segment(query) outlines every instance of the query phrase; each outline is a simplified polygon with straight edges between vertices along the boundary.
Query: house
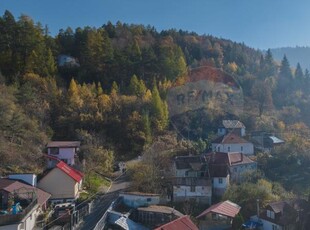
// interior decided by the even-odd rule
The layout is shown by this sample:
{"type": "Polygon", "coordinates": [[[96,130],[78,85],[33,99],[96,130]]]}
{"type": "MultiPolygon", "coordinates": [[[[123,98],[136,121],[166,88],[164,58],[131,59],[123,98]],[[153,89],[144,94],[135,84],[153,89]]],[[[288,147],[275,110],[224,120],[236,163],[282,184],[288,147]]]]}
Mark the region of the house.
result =
{"type": "Polygon", "coordinates": [[[255,216],[250,219],[255,220],[259,220],[263,225],[263,230],[275,230],[273,229],[282,230],[297,230],[308,229],[309,227],[308,222],[309,224],[309,204],[306,200],[300,199],[293,199],[293,200],[273,202],[268,204],[264,210],[260,213],[259,218],[255,216]]]}
{"type": "Polygon", "coordinates": [[[123,203],[129,207],[134,208],[140,207],[143,206],[155,205],[159,204],[160,200],[160,198],[159,194],[144,193],[138,192],[121,192],[119,196],[122,197],[123,201],[123,203]]]}
{"type": "Polygon", "coordinates": [[[242,137],[245,136],[246,133],[245,132],[246,128],[244,124],[241,122],[237,120],[223,120],[221,126],[219,126],[218,131],[218,136],[221,136],[229,134],[234,134],[242,137]]]}
{"type": "Polygon", "coordinates": [[[77,170],[74,169],[61,160],[55,168],[48,170],[43,176],[43,178],[38,181],[38,187],[50,193],[51,195],[50,201],[53,203],[59,203],[74,202],[79,196],[79,192],[82,188],[82,182],[83,174],[77,170]]]}
{"type": "MultiPolygon", "coordinates": [[[[124,194],[125,193],[119,194],[119,198],[114,201],[108,209],[107,214],[107,229],[123,229],[136,230],[153,229],[179,218],[185,216],[174,208],[175,207],[171,207],[160,205],[147,205],[143,202],[141,202],[141,207],[138,203],[134,203],[136,207],[129,206],[125,203],[124,194]]],[[[139,192],[125,192],[128,194],[134,194],[134,197],[138,196],[139,192]]],[[[142,197],[147,194],[140,194],[142,197]]],[[[133,197],[129,197],[130,199],[133,197]]]]}
{"type": "Polygon", "coordinates": [[[53,141],[48,143],[46,147],[47,147],[48,156],[50,156],[48,159],[48,168],[53,168],[58,162],[55,158],[60,160],[71,166],[74,165],[77,157],[77,150],[78,152],[80,146],[80,142],[78,141],[53,141]]]}
{"type": "Polygon", "coordinates": [[[215,152],[211,152],[204,155],[207,160],[209,168],[210,176],[212,179],[212,184],[213,194],[218,196],[222,196],[231,182],[240,183],[242,182],[246,173],[249,173],[257,170],[257,163],[249,158],[248,156],[242,153],[235,153],[215,152]]]}
{"type": "Polygon", "coordinates": [[[0,209],[1,213],[0,218],[0,230],[15,229],[17,230],[22,229],[33,229],[35,225],[37,217],[47,208],[47,202],[51,195],[48,193],[42,190],[20,181],[4,178],[0,178],[0,209]]]}
{"type": "Polygon", "coordinates": [[[244,154],[239,152],[235,152],[237,153],[226,153],[226,154],[228,158],[228,162],[230,175],[230,180],[231,182],[240,183],[242,182],[246,173],[249,173],[257,171],[257,162],[254,161],[244,154]]]}
{"type": "Polygon", "coordinates": [[[138,223],[140,223],[149,228],[154,229],[154,228],[169,222],[183,216],[183,214],[178,211],[174,208],[166,206],[156,205],[150,205],[152,206],[144,207],[139,207],[135,210],[132,213],[129,217],[134,221],[138,223]]]}
{"type": "Polygon", "coordinates": [[[253,155],[254,153],[254,145],[250,142],[241,137],[240,136],[233,133],[229,133],[229,134],[221,136],[212,141],[212,151],[223,152],[228,152],[226,153],[233,152],[240,152],[249,155],[253,155]]]}
{"type": "Polygon", "coordinates": [[[270,133],[262,131],[251,132],[251,139],[254,144],[254,147],[259,150],[266,152],[270,152],[272,149],[285,143],[285,141],[281,139],[270,133]]]}
{"type": "Polygon", "coordinates": [[[182,201],[190,199],[195,199],[198,203],[198,201],[204,203],[211,204],[212,190],[210,177],[206,159],[202,156],[181,156],[175,158],[173,167],[174,175],[172,179],[173,193],[173,201],[182,201]]]}
{"type": "Polygon", "coordinates": [[[230,177],[229,172],[227,166],[216,165],[212,165],[211,167],[210,165],[210,175],[212,179],[212,194],[215,196],[221,196],[223,195],[230,184],[230,177]]]}
{"type": "Polygon", "coordinates": [[[159,227],[154,229],[155,230],[198,230],[198,228],[191,220],[189,216],[181,216],[183,217],[179,217],[179,218],[172,221],[159,227]]]}
{"type": "Polygon", "coordinates": [[[240,206],[228,200],[213,205],[204,211],[199,215],[196,217],[199,221],[199,229],[202,230],[213,230],[226,229],[230,229],[232,226],[232,222],[235,217],[239,212],[241,208],[240,206]]]}

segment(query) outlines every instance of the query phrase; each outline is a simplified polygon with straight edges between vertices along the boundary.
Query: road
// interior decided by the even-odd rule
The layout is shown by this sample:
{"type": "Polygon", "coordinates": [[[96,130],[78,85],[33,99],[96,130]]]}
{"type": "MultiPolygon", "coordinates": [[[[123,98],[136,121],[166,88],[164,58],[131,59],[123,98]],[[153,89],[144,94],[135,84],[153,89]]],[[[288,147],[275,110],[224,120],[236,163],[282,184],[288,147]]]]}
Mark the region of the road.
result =
{"type": "Polygon", "coordinates": [[[98,195],[96,199],[94,200],[93,207],[90,214],[85,217],[84,218],[83,222],[80,223],[78,227],[74,229],[81,230],[89,230],[93,229],[106,211],[110,205],[118,196],[120,191],[121,191],[129,187],[130,183],[128,182],[128,178],[126,175],[122,175],[113,181],[111,187],[107,193],[102,195],[98,195]]]}

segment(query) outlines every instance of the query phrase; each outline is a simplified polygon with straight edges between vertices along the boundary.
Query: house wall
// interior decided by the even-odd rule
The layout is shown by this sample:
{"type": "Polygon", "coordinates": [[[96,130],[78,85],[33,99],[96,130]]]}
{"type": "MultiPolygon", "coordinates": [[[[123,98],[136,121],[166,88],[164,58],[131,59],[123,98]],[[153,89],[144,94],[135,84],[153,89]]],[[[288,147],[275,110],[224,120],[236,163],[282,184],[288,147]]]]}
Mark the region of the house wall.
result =
{"type": "Polygon", "coordinates": [[[191,186],[184,186],[186,185],[180,186],[175,186],[174,184],[173,189],[173,197],[174,201],[179,201],[191,198],[202,198],[201,201],[205,200],[206,203],[211,204],[212,189],[211,186],[195,186],[195,191],[193,192],[191,192],[191,186]]]}
{"type": "Polygon", "coordinates": [[[226,190],[229,184],[229,183],[230,178],[228,174],[227,177],[213,177],[212,179],[213,191],[214,195],[222,196],[226,190]],[[220,179],[222,179],[222,183],[220,183],[220,179]]]}
{"type": "Polygon", "coordinates": [[[144,206],[155,205],[159,204],[160,198],[159,196],[150,196],[142,195],[124,194],[120,194],[121,197],[123,197],[123,203],[130,207],[135,208],[144,206]]]}
{"type": "Polygon", "coordinates": [[[226,129],[223,127],[219,128],[218,129],[218,136],[222,136],[226,134],[226,129]]]}
{"type": "Polygon", "coordinates": [[[210,213],[203,217],[198,219],[199,223],[199,229],[202,230],[217,230],[230,229],[232,225],[232,219],[228,217],[223,216],[216,214],[212,219],[212,213],[210,213]]]}
{"type": "Polygon", "coordinates": [[[23,221],[24,223],[25,228],[23,228],[27,230],[29,229],[33,229],[35,225],[37,216],[39,215],[39,210],[38,212],[37,208],[34,208],[33,211],[32,211],[25,217],[23,221]]]}
{"type": "Polygon", "coordinates": [[[223,127],[219,128],[218,129],[218,136],[222,136],[227,134],[229,133],[233,133],[237,135],[242,136],[242,137],[245,136],[245,128],[239,128],[231,129],[227,129],[223,127]]]}
{"type": "Polygon", "coordinates": [[[36,221],[36,219],[40,213],[38,206],[36,205],[24,218],[21,222],[14,224],[2,226],[0,226],[0,230],[31,230],[35,227],[36,221]]]}
{"type": "Polygon", "coordinates": [[[257,169],[257,163],[255,162],[252,163],[239,165],[232,166],[230,167],[231,181],[234,182],[238,182],[236,183],[242,182],[244,174],[252,171],[256,171],[257,169]]]}
{"type": "Polygon", "coordinates": [[[175,169],[175,176],[178,177],[186,177],[186,172],[190,169],[180,169],[182,170],[175,169]]]}
{"type": "Polygon", "coordinates": [[[212,149],[213,151],[229,153],[227,152],[240,152],[249,155],[253,155],[254,153],[254,147],[252,143],[234,144],[222,144],[212,143],[212,149]]]}
{"type": "Polygon", "coordinates": [[[59,159],[63,160],[63,159],[67,161],[68,162],[64,162],[67,163],[69,165],[74,165],[75,163],[74,159],[75,153],[75,148],[59,148],[59,154],[55,155],[50,153],[50,148],[48,148],[48,155],[54,156],[58,158],[59,159]]]}
{"type": "Polygon", "coordinates": [[[59,169],[55,168],[51,171],[43,178],[38,182],[38,187],[51,194],[52,195],[50,199],[62,199],[73,198],[77,198],[78,194],[78,183],[65,173],[59,169]]]}

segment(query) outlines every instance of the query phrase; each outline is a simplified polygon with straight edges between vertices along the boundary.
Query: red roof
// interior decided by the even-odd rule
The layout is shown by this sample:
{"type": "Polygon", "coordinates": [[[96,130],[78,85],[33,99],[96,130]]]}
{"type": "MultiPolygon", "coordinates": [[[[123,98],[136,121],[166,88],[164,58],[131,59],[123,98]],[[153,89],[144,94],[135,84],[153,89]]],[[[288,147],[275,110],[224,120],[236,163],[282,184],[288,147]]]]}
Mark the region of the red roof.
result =
{"type": "Polygon", "coordinates": [[[78,182],[80,182],[83,177],[83,174],[77,170],[74,169],[65,163],[66,162],[60,161],[56,166],[56,167],[64,172],[68,175],[73,179],[78,182]]]}
{"type": "Polygon", "coordinates": [[[198,227],[190,220],[189,216],[183,216],[170,222],[155,229],[153,230],[198,230],[198,227]]]}
{"type": "Polygon", "coordinates": [[[195,218],[199,218],[204,216],[208,214],[209,213],[214,213],[222,215],[233,218],[238,214],[241,208],[240,206],[232,202],[227,200],[228,201],[221,202],[214,205],[213,205],[204,211],[199,215],[195,218]]]}
{"type": "Polygon", "coordinates": [[[233,133],[229,133],[229,134],[221,136],[212,141],[213,144],[235,144],[252,143],[248,141],[237,135],[233,133]]]}

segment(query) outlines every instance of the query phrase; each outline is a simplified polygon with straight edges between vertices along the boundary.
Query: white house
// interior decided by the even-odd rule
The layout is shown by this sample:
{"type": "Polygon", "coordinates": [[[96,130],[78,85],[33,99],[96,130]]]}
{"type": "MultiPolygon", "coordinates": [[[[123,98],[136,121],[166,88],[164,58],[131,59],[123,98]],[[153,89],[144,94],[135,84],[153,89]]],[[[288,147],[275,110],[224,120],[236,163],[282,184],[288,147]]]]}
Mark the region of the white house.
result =
{"type": "Polygon", "coordinates": [[[223,120],[221,126],[219,126],[218,131],[218,136],[221,136],[231,133],[244,137],[246,133],[246,129],[245,125],[241,122],[237,120],[223,120]]]}
{"type": "Polygon", "coordinates": [[[173,200],[178,202],[179,201],[183,201],[191,199],[193,199],[201,203],[211,204],[212,192],[211,180],[206,178],[184,177],[183,178],[177,177],[179,178],[174,178],[173,183],[173,200]]]}
{"type": "Polygon", "coordinates": [[[76,170],[64,163],[64,162],[60,161],[56,166],[56,167],[48,171],[46,175],[38,181],[38,187],[48,192],[52,195],[50,199],[51,203],[59,203],[74,202],[79,196],[79,192],[82,188],[82,184],[83,174],[77,170],[76,170]]]}
{"type": "Polygon", "coordinates": [[[78,152],[80,146],[80,142],[78,141],[52,141],[47,144],[47,148],[48,156],[50,156],[48,159],[48,168],[52,168],[56,166],[57,163],[58,165],[58,161],[53,160],[53,156],[69,165],[74,165],[77,157],[77,150],[78,152]]]}
{"type": "Polygon", "coordinates": [[[211,204],[212,190],[211,182],[208,169],[206,160],[204,156],[181,156],[175,158],[173,167],[174,175],[172,180],[173,190],[173,201],[183,201],[189,199],[194,199],[197,201],[209,204],[211,204]]]}
{"type": "Polygon", "coordinates": [[[228,152],[226,153],[233,152],[240,152],[249,155],[253,155],[254,153],[254,146],[252,143],[237,135],[232,133],[225,135],[219,137],[212,141],[212,151],[221,152],[228,152]]]}
{"type": "Polygon", "coordinates": [[[158,194],[145,193],[137,192],[121,192],[119,195],[119,197],[123,197],[122,198],[123,203],[129,207],[134,208],[140,207],[143,206],[155,205],[159,204],[160,200],[160,195],[158,194]]]}
{"type": "Polygon", "coordinates": [[[231,183],[232,182],[240,183],[243,181],[244,177],[247,173],[249,173],[257,171],[257,162],[251,159],[246,155],[242,153],[238,152],[235,153],[227,153],[230,176],[231,183]]]}
{"type": "Polygon", "coordinates": [[[243,179],[243,176],[247,173],[257,170],[257,163],[249,158],[248,156],[242,153],[236,153],[214,152],[210,152],[205,155],[208,162],[209,170],[212,180],[213,194],[221,196],[225,192],[229,184],[232,182],[240,183],[243,179]]]}

